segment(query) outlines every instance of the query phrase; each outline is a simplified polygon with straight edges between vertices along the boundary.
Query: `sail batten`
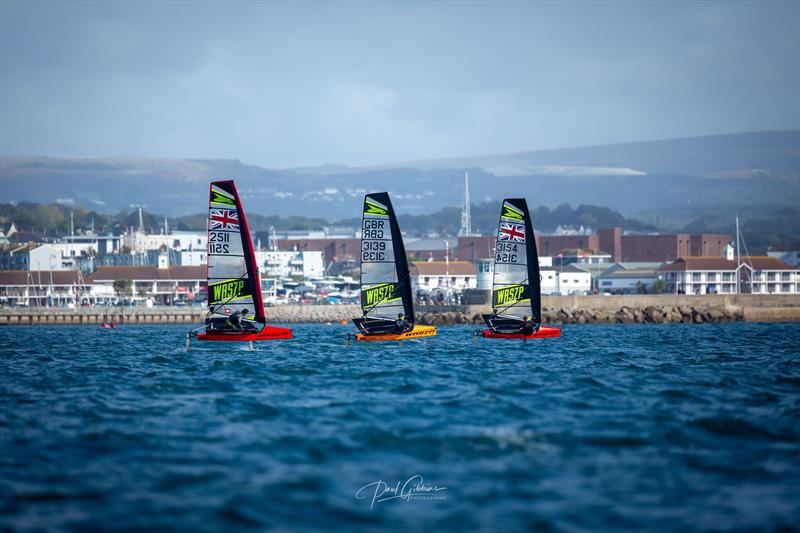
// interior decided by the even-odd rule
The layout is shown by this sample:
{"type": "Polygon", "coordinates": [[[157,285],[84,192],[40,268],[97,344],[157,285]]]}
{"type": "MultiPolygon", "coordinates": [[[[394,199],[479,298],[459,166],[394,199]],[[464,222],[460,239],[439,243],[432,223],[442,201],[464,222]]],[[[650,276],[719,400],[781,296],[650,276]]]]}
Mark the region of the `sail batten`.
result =
{"type": "Polygon", "coordinates": [[[514,320],[522,320],[524,316],[529,316],[536,325],[541,324],[541,301],[540,276],[535,238],[531,219],[526,200],[519,198],[503,200],[498,226],[495,254],[492,294],[492,306],[495,314],[514,320]]]}
{"type": "Polygon", "coordinates": [[[210,318],[224,318],[236,311],[249,310],[246,318],[263,324],[266,323],[257,264],[248,225],[238,192],[233,181],[211,182],[209,200],[208,223],[207,271],[208,302],[210,318]]]}
{"type": "Polygon", "coordinates": [[[409,322],[414,323],[414,317],[409,269],[401,234],[393,207],[387,192],[369,194],[365,196],[362,222],[361,262],[361,304],[364,317],[372,319],[394,320],[398,314],[404,314],[409,322]]]}

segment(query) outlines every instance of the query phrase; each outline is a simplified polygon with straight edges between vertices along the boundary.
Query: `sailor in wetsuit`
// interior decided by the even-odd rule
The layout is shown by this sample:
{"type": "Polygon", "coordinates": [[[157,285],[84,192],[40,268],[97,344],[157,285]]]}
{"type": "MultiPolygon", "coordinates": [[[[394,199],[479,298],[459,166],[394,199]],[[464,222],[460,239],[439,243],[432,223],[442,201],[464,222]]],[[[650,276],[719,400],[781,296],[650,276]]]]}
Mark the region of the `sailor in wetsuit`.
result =
{"type": "Polygon", "coordinates": [[[533,334],[535,331],[535,326],[533,322],[527,314],[523,319],[521,330],[522,333],[527,336],[533,334]]]}
{"type": "Polygon", "coordinates": [[[224,325],[225,329],[238,329],[244,331],[244,325],[243,320],[246,324],[246,317],[248,313],[248,309],[245,308],[240,311],[234,311],[225,321],[224,325]]]}
{"type": "Polygon", "coordinates": [[[408,331],[412,328],[411,324],[407,321],[402,313],[399,313],[396,321],[395,322],[395,333],[399,334],[408,331]]]}

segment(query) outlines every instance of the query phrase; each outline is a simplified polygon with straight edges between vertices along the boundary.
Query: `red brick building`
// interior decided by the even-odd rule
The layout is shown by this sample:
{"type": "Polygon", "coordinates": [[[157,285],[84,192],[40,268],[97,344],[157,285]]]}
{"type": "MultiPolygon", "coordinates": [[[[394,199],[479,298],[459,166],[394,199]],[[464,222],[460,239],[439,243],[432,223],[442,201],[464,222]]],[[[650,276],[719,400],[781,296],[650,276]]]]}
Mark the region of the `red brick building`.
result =
{"type": "MultiPolygon", "coordinates": [[[[723,246],[731,242],[731,236],[726,234],[694,234],[623,235],[621,228],[606,228],[589,235],[536,235],[537,247],[540,256],[555,256],[567,249],[598,250],[612,255],[611,262],[665,262],[688,256],[723,256],[723,246]]],[[[493,257],[494,236],[417,239],[407,239],[407,251],[412,260],[443,260],[448,249],[451,260],[474,261],[493,257]]],[[[349,238],[345,239],[315,239],[277,240],[279,250],[303,250],[324,252],[326,266],[333,262],[360,262],[360,239],[349,238]]]]}

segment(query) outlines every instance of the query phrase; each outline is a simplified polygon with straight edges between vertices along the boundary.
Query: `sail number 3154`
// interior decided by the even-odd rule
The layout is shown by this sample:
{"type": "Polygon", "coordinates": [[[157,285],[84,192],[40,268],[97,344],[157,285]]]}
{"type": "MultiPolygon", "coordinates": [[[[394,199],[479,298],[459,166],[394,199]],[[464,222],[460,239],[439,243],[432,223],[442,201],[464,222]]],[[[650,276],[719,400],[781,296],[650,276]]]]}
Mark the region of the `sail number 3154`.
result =
{"type": "Polygon", "coordinates": [[[516,263],[519,261],[518,254],[518,245],[504,242],[497,242],[495,261],[499,263],[516,263]]]}

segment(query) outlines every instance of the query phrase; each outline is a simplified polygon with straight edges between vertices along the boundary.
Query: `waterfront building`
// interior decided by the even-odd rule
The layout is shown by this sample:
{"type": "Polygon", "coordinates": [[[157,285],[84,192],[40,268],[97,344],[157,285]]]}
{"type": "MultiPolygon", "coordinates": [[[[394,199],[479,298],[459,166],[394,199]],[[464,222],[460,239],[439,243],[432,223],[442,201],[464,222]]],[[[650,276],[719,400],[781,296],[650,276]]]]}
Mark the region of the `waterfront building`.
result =
{"type": "Polygon", "coordinates": [[[108,299],[114,292],[110,294],[102,288],[95,287],[87,283],[79,270],[40,270],[36,271],[26,270],[1,270],[0,275],[0,305],[7,306],[54,307],[72,307],[91,304],[108,299]]]}
{"type": "Polygon", "coordinates": [[[658,269],[665,264],[661,262],[626,262],[624,263],[616,263],[594,277],[593,282],[593,289],[601,293],[612,294],[635,294],[641,292],[652,292],[654,283],[658,280],[658,269]]]}
{"type": "Polygon", "coordinates": [[[554,257],[556,265],[564,265],[576,263],[601,264],[608,264],[611,260],[611,254],[596,250],[586,250],[577,248],[575,249],[566,249],[559,252],[554,257]]]}
{"type": "Polygon", "coordinates": [[[423,261],[421,262],[411,262],[410,267],[410,275],[412,283],[412,290],[416,295],[416,291],[428,292],[447,291],[462,291],[466,289],[472,289],[477,287],[477,276],[476,265],[467,261],[423,261]]]}
{"type": "Polygon", "coordinates": [[[207,249],[207,232],[175,231],[165,234],[149,234],[139,231],[133,231],[121,237],[123,245],[133,252],[140,253],[153,250],[167,249],[171,249],[179,251],[194,251],[207,249]]]}
{"type": "Polygon", "coordinates": [[[292,277],[306,279],[324,277],[325,270],[324,252],[318,251],[255,251],[256,260],[265,277],[280,278],[287,278],[292,277]]]}
{"type": "Polygon", "coordinates": [[[661,267],[658,272],[658,277],[666,282],[666,291],[670,293],[683,294],[735,294],[738,290],[742,293],[767,294],[800,294],[800,269],[790,266],[774,257],[766,256],[743,257],[740,266],[736,260],[720,257],[684,257],[661,267]]]}
{"type": "Polygon", "coordinates": [[[207,292],[206,281],[206,266],[169,266],[168,261],[162,259],[159,266],[124,266],[98,267],[96,271],[86,278],[86,282],[94,285],[110,287],[113,292],[114,282],[125,280],[131,280],[131,295],[119,295],[120,297],[127,296],[133,299],[149,299],[158,304],[172,304],[204,298],[207,292]]]}
{"type": "Polygon", "coordinates": [[[584,270],[577,268],[572,264],[566,264],[568,265],[540,268],[540,282],[542,294],[581,295],[588,294],[591,289],[591,274],[584,270]]]}
{"type": "Polygon", "coordinates": [[[62,251],[58,245],[53,243],[44,244],[34,243],[17,244],[13,243],[0,245],[0,270],[69,270],[75,268],[75,263],[73,259],[63,255],[62,251]]]}

